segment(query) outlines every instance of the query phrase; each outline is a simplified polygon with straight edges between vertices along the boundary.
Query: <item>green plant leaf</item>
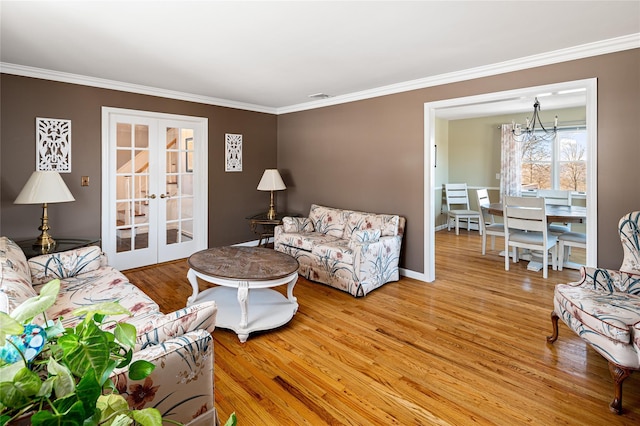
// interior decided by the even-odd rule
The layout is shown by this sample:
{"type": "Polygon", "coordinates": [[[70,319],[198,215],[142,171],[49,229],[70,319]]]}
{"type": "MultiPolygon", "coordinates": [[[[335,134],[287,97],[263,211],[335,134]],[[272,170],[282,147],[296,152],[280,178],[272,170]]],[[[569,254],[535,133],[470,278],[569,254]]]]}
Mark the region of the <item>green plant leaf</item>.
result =
{"type": "Polygon", "coordinates": [[[106,423],[106,425],[113,426],[125,426],[129,425],[133,423],[133,421],[128,415],[124,414],[119,414],[110,422],[106,423]]]}
{"type": "Polygon", "coordinates": [[[87,370],[91,368],[95,370],[97,376],[101,377],[103,373],[109,364],[110,352],[106,333],[100,329],[93,323],[87,323],[82,331],[80,337],[75,336],[68,334],[61,336],[58,340],[58,344],[62,347],[66,364],[75,376],[82,377],[87,370]]]}
{"type": "Polygon", "coordinates": [[[0,377],[2,381],[13,381],[13,379],[20,369],[24,368],[25,364],[21,358],[20,360],[12,364],[4,365],[0,368],[0,377]]]}
{"type": "Polygon", "coordinates": [[[155,365],[145,360],[137,360],[132,363],[129,367],[128,374],[130,379],[135,380],[140,380],[146,378],[155,369],[155,365]]]}
{"type": "Polygon", "coordinates": [[[19,407],[27,403],[29,399],[19,388],[15,386],[13,382],[0,382],[0,401],[4,406],[13,407],[19,407]]]}
{"type": "Polygon", "coordinates": [[[122,315],[126,314],[131,315],[130,311],[117,302],[104,302],[96,304],[85,306],[77,309],[73,311],[73,316],[81,316],[86,315],[87,317],[91,317],[95,314],[106,316],[113,315],[122,315]]]}
{"type": "Polygon", "coordinates": [[[236,413],[234,412],[233,412],[225,423],[225,425],[223,426],[235,426],[237,423],[236,413]]]}
{"type": "Polygon", "coordinates": [[[131,416],[135,421],[143,426],[162,426],[162,417],[160,413],[157,409],[153,408],[145,408],[145,409],[133,411],[131,412],[131,416]]]}
{"type": "Polygon", "coordinates": [[[31,418],[32,426],[78,426],[83,425],[86,416],[81,401],[77,401],[70,406],[68,410],[56,413],[48,411],[37,411],[31,418]]]}
{"type": "Polygon", "coordinates": [[[100,422],[107,426],[112,424],[115,418],[107,421],[109,418],[119,412],[128,412],[129,407],[127,402],[123,396],[116,394],[109,394],[107,395],[100,395],[96,404],[96,406],[101,412],[100,422]]]}
{"type": "Polygon", "coordinates": [[[14,309],[10,314],[11,317],[21,324],[31,321],[34,317],[44,312],[52,306],[55,302],[60,289],[60,280],[56,279],[44,285],[41,290],[39,295],[28,299],[14,309]]]}
{"type": "Polygon", "coordinates": [[[87,417],[92,416],[96,410],[96,403],[101,394],[101,387],[97,380],[95,371],[89,370],[83,376],[76,386],[76,393],[82,402],[87,417]]]}
{"type": "Polygon", "coordinates": [[[131,348],[135,346],[136,338],[136,329],[133,325],[126,323],[118,323],[115,328],[114,333],[116,339],[127,348],[131,348]]]}
{"type": "Polygon", "coordinates": [[[24,328],[20,323],[4,312],[0,312],[0,347],[4,346],[6,339],[6,335],[18,335],[23,332],[24,328]]]}
{"type": "Polygon", "coordinates": [[[75,391],[75,380],[70,371],[66,366],[60,364],[53,358],[49,358],[47,369],[49,373],[56,377],[52,384],[57,398],[61,398],[67,396],[75,391]]]}
{"type": "Polygon", "coordinates": [[[42,384],[39,376],[27,368],[22,368],[15,376],[13,380],[13,384],[26,396],[33,396],[37,394],[42,384]]]}

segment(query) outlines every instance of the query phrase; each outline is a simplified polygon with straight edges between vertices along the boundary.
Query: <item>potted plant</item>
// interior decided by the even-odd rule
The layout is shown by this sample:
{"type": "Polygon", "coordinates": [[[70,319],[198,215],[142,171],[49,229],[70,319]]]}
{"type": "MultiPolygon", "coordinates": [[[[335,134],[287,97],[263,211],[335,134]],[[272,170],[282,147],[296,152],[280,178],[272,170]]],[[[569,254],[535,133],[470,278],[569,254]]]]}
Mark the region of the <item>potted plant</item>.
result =
{"type": "Polygon", "coordinates": [[[154,408],[131,410],[123,396],[117,394],[110,377],[115,369],[127,368],[131,380],[145,379],[153,370],[155,365],[143,360],[131,362],[136,338],[136,329],[132,324],[116,323],[112,331],[105,330],[107,316],[129,313],[120,304],[111,302],[103,303],[76,310],[74,314],[85,318],[73,328],[63,328],[59,320],[55,322],[46,320],[39,325],[33,322],[34,318],[42,314],[54,304],[60,288],[60,280],[54,280],[43,286],[39,296],[28,299],[9,314],[0,312],[0,426],[8,424],[18,424],[19,418],[31,425],[120,425],[137,424],[149,426],[162,425],[162,419],[158,410],[154,408]]]}

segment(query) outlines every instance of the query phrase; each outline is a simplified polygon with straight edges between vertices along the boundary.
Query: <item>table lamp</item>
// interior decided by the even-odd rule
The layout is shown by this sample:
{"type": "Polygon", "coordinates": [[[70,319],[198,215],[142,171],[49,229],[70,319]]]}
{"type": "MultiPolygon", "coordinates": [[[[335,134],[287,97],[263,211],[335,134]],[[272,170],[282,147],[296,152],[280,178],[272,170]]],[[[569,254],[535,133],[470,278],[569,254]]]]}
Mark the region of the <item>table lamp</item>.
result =
{"type": "Polygon", "coordinates": [[[58,172],[54,171],[34,171],[13,204],[43,204],[42,224],[38,229],[42,231],[33,246],[34,249],[45,254],[55,246],[55,241],[49,234],[48,215],[47,208],[49,203],[54,203],[76,201],[58,172]]]}
{"type": "Polygon", "coordinates": [[[274,191],[283,190],[287,189],[277,169],[266,169],[258,185],[257,190],[262,191],[271,191],[270,200],[270,207],[266,217],[270,220],[276,219],[276,213],[274,201],[274,191]]]}

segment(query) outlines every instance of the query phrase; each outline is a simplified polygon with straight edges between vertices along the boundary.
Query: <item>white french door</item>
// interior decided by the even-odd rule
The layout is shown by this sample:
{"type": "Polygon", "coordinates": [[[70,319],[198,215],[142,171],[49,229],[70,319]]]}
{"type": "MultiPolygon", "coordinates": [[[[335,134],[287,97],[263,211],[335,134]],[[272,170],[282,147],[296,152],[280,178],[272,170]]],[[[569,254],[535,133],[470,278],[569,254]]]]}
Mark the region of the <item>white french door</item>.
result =
{"type": "Polygon", "coordinates": [[[186,257],[207,246],[207,122],[206,118],[181,116],[103,107],[102,174],[102,247],[112,265],[119,269],[128,269],[186,257]]]}

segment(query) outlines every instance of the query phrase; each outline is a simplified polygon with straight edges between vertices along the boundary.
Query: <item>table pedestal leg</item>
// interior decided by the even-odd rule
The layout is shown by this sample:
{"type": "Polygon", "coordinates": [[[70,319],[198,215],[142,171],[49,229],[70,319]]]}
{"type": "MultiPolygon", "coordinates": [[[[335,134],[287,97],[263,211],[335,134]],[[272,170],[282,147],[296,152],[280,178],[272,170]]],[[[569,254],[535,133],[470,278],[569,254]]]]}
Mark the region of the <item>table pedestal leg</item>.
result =
{"type": "MultiPolygon", "coordinates": [[[[238,288],[237,298],[241,309],[241,315],[239,327],[242,329],[246,329],[248,325],[248,311],[247,306],[249,290],[249,284],[246,280],[239,283],[238,288]]],[[[248,337],[248,333],[238,333],[238,337],[242,343],[246,342],[248,337]]]]}
{"type": "Polygon", "coordinates": [[[295,314],[297,311],[297,298],[293,295],[293,291],[294,287],[297,282],[298,277],[297,272],[289,283],[288,282],[287,289],[287,293],[288,299],[291,303],[296,304],[296,308],[294,312],[295,314]]]}
{"type": "Polygon", "coordinates": [[[193,293],[187,300],[187,306],[194,304],[199,292],[199,290],[197,278],[195,272],[191,269],[190,268],[187,274],[188,279],[193,289],[193,293]]]}

